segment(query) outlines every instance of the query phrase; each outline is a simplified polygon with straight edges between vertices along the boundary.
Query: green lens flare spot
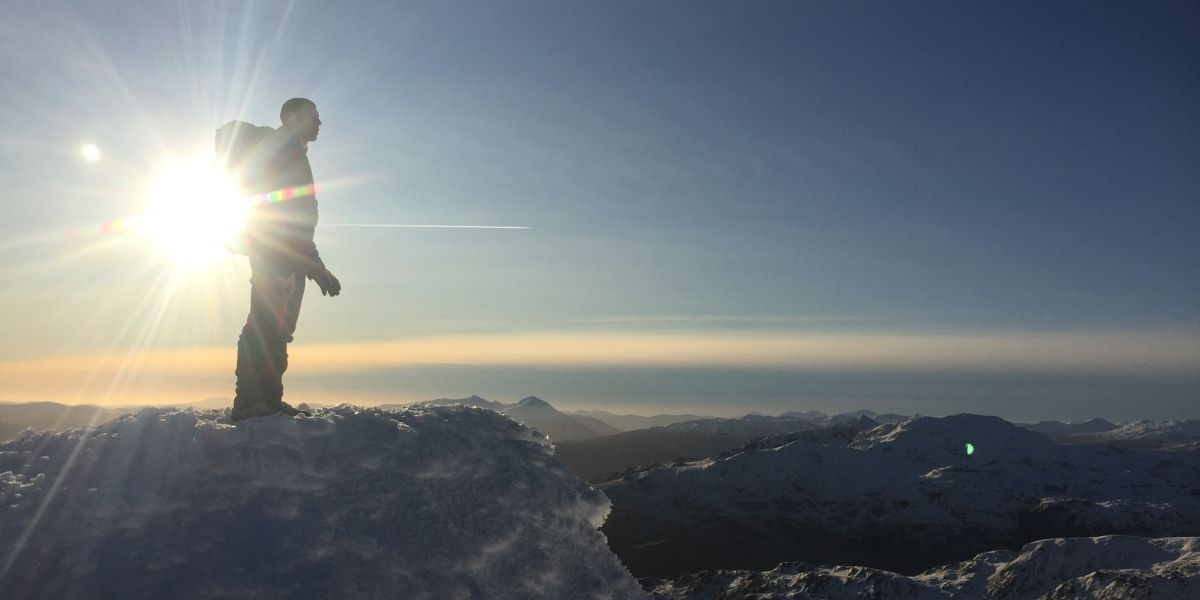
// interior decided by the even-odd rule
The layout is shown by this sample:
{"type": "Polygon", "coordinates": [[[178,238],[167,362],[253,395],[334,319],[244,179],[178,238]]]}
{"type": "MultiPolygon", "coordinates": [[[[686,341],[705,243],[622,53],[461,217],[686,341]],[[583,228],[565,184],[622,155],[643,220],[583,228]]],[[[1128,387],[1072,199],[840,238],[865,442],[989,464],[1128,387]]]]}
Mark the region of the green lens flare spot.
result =
{"type": "Polygon", "coordinates": [[[966,453],[968,456],[973,454],[975,449],[974,448],[973,444],[969,443],[965,443],[965,449],[966,453]]]}

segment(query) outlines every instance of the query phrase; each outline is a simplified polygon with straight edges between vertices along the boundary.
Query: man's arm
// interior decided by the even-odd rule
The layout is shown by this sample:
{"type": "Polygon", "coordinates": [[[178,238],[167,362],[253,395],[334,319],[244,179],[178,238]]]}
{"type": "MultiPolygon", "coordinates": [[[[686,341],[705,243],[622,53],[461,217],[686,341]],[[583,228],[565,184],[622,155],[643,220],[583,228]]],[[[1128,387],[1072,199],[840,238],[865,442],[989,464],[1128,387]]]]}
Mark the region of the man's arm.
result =
{"type": "Polygon", "coordinates": [[[284,188],[299,190],[303,189],[307,196],[290,199],[284,203],[294,226],[291,249],[296,271],[304,274],[308,278],[316,283],[324,295],[337,296],[341,289],[340,282],[325,266],[315,245],[315,230],[318,220],[318,212],[314,181],[310,163],[305,150],[300,148],[286,148],[280,155],[285,162],[280,172],[282,176],[280,182],[284,188]]]}
{"type": "Polygon", "coordinates": [[[313,280],[321,290],[323,295],[336,296],[340,294],[341,288],[340,281],[326,268],[322,267],[319,271],[307,275],[309,279],[313,280]]]}
{"type": "Polygon", "coordinates": [[[315,226],[307,228],[306,234],[299,239],[295,253],[297,261],[297,271],[304,273],[307,278],[315,282],[321,290],[323,295],[336,296],[340,294],[341,286],[340,282],[327,268],[320,257],[314,241],[315,231],[315,226]]]}

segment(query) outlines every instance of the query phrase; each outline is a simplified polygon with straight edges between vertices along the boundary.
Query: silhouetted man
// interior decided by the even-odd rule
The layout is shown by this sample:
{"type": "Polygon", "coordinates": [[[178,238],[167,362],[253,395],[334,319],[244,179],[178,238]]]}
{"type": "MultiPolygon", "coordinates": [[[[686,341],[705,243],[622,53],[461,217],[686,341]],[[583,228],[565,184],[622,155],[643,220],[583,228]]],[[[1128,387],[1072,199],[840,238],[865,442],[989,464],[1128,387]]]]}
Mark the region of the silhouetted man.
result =
{"type": "Polygon", "coordinates": [[[235,420],[277,413],[296,415],[302,412],[283,401],[282,376],[287,367],[287,343],[292,342],[307,277],[314,281],[325,295],[336,296],[340,293],[340,282],[324,265],[313,241],[318,212],[313,175],[307,156],[307,145],[317,138],[321,121],[315,104],[308,99],[294,98],[284,103],[280,112],[281,125],[259,145],[259,159],[251,173],[244,174],[248,188],[254,191],[259,199],[247,220],[244,242],[252,270],[250,312],[238,342],[236,393],[231,418],[235,420]]]}

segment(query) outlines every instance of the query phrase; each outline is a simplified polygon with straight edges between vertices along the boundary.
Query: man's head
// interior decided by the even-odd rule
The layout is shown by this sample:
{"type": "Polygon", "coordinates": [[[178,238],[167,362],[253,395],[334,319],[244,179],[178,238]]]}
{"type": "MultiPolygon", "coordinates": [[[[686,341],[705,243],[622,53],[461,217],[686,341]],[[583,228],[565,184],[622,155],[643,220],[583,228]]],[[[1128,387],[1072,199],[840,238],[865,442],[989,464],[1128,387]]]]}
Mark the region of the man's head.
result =
{"type": "Polygon", "coordinates": [[[280,111],[280,118],[283,128],[296,134],[299,139],[305,142],[311,142],[317,138],[321,123],[315,103],[305,98],[292,98],[284,103],[280,111]]]}

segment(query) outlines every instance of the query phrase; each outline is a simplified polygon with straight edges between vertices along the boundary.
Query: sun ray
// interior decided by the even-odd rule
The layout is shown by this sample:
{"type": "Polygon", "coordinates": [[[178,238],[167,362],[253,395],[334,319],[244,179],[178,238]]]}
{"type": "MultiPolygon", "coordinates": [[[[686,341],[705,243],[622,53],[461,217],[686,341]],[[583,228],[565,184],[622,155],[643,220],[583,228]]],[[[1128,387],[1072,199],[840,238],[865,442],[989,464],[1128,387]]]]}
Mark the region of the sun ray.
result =
{"type": "Polygon", "coordinates": [[[54,254],[45,258],[16,265],[4,271],[6,277],[20,276],[42,271],[58,269],[66,265],[121,246],[130,241],[123,236],[113,236],[99,239],[68,252],[59,254],[54,254]]]}
{"type": "MultiPolygon", "coordinates": [[[[61,488],[57,483],[63,480],[71,473],[80,453],[88,441],[92,429],[101,414],[97,411],[92,417],[88,427],[82,429],[73,449],[55,481],[50,484],[48,492],[19,538],[6,562],[0,569],[0,577],[4,576],[15,562],[39,524],[61,488]]],[[[154,331],[173,289],[177,276],[173,270],[165,279],[158,283],[165,288],[158,294],[147,294],[138,308],[144,307],[148,303],[154,304],[149,327],[144,327],[130,351],[126,353],[122,366],[112,378],[99,404],[107,404],[109,400],[129,376],[132,371],[129,367],[133,356],[141,352],[149,332],[154,331]]],[[[81,394],[101,371],[102,365],[98,363],[95,367],[92,374],[80,389],[81,394]]],[[[119,338],[134,325],[139,311],[135,311],[118,337],[119,338]]],[[[41,454],[40,450],[32,454],[36,457],[41,454]]],[[[110,352],[114,349],[110,345],[110,352]]]]}

